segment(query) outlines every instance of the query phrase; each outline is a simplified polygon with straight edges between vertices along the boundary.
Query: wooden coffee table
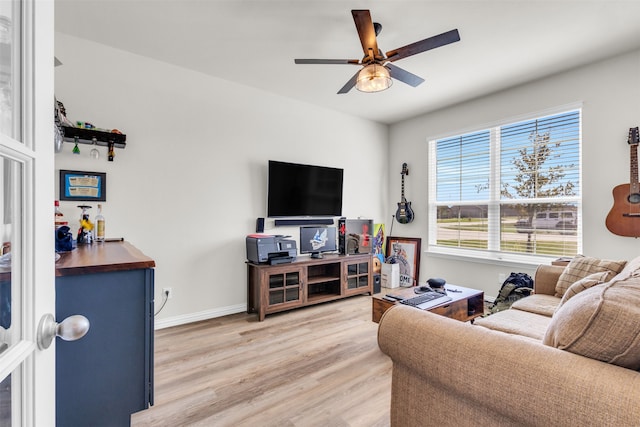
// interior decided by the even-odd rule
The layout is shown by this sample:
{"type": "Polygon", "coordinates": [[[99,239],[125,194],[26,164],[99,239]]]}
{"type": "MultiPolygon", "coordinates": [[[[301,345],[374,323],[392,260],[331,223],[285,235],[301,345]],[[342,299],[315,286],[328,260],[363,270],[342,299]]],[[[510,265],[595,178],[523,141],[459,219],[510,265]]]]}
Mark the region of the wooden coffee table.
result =
{"type": "MultiPolygon", "coordinates": [[[[447,295],[453,299],[426,310],[431,312],[461,321],[470,321],[484,314],[484,295],[483,291],[472,289],[450,284],[446,284],[447,295]]],[[[374,294],[372,298],[372,321],[378,323],[384,312],[391,307],[400,302],[394,302],[388,301],[382,298],[387,294],[396,295],[406,298],[410,298],[417,295],[414,291],[415,287],[408,287],[404,288],[382,288],[381,293],[374,294]]]]}

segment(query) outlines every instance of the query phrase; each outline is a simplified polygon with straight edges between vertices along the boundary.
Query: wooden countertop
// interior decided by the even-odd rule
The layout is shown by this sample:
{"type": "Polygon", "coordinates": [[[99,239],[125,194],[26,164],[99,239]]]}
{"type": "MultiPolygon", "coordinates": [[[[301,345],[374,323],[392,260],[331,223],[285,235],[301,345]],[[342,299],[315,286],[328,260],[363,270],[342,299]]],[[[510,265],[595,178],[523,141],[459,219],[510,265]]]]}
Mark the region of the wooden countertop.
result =
{"type": "Polygon", "coordinates": [[[84,274],[151,268],[155,267],[155,261],[142,253],[141,251],[126,241],[115,242],[95,243],[84,245],[80,245],[71,252],[61,253],[61,257],[56,263],[56,277],[64,276],[84,274]]]}

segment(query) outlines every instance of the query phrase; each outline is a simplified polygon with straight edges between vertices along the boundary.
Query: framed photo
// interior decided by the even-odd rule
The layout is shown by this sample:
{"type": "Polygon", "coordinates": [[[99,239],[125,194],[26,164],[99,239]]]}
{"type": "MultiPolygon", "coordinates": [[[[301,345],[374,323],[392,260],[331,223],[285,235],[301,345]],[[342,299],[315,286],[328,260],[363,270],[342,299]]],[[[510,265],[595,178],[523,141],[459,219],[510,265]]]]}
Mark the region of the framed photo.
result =
{"type": "Polygon", "coordinates": [[[60,170],[60,183],[59,200],[70,201],[106,201],[106,173],[96,172],[91,172],[64,170],[60,170]]]}
{"type": "Polygon", "coordinates": [[[421,238],[394,237],[388,236],[386,242],[386,255],[385,262],[399,264],[399,274],[400,286],[416,286],[419,279],[419,274],[421,247],[421,238]]]}

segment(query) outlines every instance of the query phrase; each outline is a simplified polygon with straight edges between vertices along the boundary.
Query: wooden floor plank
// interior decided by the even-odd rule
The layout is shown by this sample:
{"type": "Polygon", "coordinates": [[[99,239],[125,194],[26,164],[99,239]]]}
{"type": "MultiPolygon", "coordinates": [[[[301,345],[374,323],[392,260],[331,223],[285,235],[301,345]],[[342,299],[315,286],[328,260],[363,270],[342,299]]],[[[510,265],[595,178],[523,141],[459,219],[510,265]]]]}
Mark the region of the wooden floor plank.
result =
{"type": "Polygon", "coordinates": [[[132,426],[248,426],[311,427],[315,426],[348,427],[385,427],[389,425],[389,409],[391,382],[391,363],[389,358],[381,353],[377,345],[377,324],[371,321],[371,296],[355,296],[346,299],[267,316],[264,322],[258,322],[256,315],[238,314],[155,331],[155,406],[132,416],[132,426]]]}

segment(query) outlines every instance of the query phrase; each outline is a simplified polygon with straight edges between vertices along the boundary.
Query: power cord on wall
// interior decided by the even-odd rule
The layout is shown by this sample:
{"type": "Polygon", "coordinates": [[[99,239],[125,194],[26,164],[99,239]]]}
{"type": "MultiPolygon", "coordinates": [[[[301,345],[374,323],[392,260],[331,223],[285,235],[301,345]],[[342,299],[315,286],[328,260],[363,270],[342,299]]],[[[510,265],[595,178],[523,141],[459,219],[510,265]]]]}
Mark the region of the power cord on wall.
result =
{"type": "Polygon", "coordinates": [[[166,304],[168,300],[169,296],[169,290],[165,290],[163,294],[164,298],[164,299],[161,306],[158,311],[154,314],[154,317],[158,315],[162,310],[166,304]]]}

